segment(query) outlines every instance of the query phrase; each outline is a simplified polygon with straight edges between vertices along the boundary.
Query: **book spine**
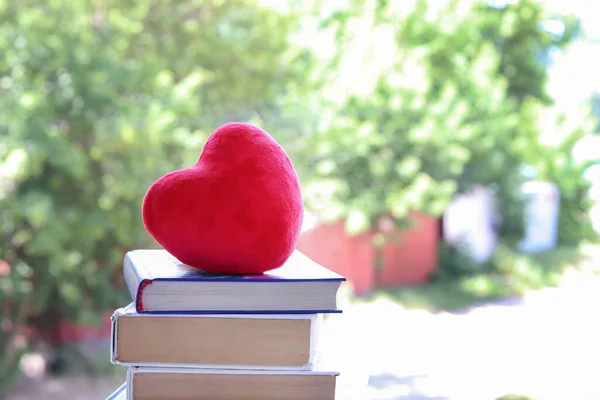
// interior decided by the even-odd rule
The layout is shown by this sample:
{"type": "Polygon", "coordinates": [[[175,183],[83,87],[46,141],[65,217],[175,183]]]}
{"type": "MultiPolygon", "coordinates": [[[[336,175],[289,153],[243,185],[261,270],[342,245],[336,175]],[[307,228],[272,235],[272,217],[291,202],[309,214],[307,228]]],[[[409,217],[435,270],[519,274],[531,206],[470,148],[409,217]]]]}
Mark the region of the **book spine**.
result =
{"type": "Polygon", "coordinates": [[[142,296],[143,290],[147,285],[152,283],[152,281],[148,279],[144,279],[140,273],[140,269],[131,258],[130,254],[127,254],[124,262],[124,278],[129,292],[135,305],[137,312],[143,311],[143,307],[142,296]]]}

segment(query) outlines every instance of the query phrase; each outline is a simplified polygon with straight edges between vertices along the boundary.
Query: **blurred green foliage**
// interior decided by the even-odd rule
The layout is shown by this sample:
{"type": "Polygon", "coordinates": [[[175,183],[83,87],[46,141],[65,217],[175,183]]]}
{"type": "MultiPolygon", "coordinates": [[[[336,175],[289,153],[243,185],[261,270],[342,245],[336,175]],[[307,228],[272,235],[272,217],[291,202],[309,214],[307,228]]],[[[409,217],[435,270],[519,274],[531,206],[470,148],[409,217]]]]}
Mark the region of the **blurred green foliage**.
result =
{"type": "Polygon", "coordinates": [[[574,143],[594,130],[584,117],[571,115],[568,124],[561,123],[567,118],[554,108],[546,91],[547,61],[550,53],[568,44],[579,30],[575,18],[548,14],[536,1],[523,0],[497,9],[476,1],[430,2],[424,1],[405,2],[365,2],[353,2],[337,17],[344,29],[338,69],[348,80],[336,84],[345,88],[342,96],[332,97],[321,127],[313,139],[315,177],[308,184],[309,204],[330,219],[346,218],[348,231],[355,232],[378,226],[381,216],[390,213],[399,227],[406,226],[411,210],[420,210],[439,217],[456,193],[466,191],[475,184],[488,185],[496,195],[502,221],[499,228],[502,238],[513,243],[523,237],[523,207],[520,191],[526,167],[534,171],[534,178],[556,182],[561,189],[561,241],[575,242],[590,231],[571,228],[581,223],[589,208],[581,202],[588,186],[581,176],[585,165],[575,164],[570,155],[574,143]],[[564,30],[560,35],[543,30],[544,23],[552,19],[562,22],[564,30]]]}
{"type": "Polygon", "coordinates": [[[0,155],[0,258],[8,267],[0,272],[0,346],[0,371],[13,371],[19,357],[13,352],[15,340],[22,340],[23,327],[31,324],[47,336],[62,319],[85,324],[98,323],[103,313],[130,301],[122,289],[122,261],[125,250],[153,245],[140,220],[141,199],[153,180],[171,170],[194,164],[206,137],[221,121],[263,118],[285,126],[284,91],[292,93],[305,81],[305,63],[311,60],[300,46],[289,47],[288,34],[297,24],[297,17],[258,7],[251,1],[45,1],[0,2],[0,155]]]}
{"type": "Polygon", "coordinates": [[[11,274],[8,269],[10,265],[0,260],[0,310],[0,398],[3,398],[10,383],[18,376],[19,370],[19,362],[21,358],[28,350],[26,341],[21,340],[13,333],[18,331],[20,326],[22,326],[27,313],[28,298],[30,289],[30,285],[27,279],[20,274],[11,274]]]}
{"type": "Polygon", "coordinates": [[[586,264],[592,263],[596,266],[600,248],[596,245],[588,248],[593,254],[586,254],[577,248],[563,246],[534,255],[522,254],[503,244],[485,266],[468,267],[473,265],[461,257],[460,262],[455,262],[456,252],[446,261],[447,253],[442,253],[440,262],[447,264],[438,270],[430,283],[422,285],[377,289],[372,297],[355,299],[348,296],[350,302],[390,300],[410,309],[424,309],[432,311],[456,311],[486,303],[522,296],[525,292],[556,286],[562,283],[567,269],[583,273],[597,273],[586,269],[586,264]]]}
{"type": "Polygon", "coordinates": [[[535,171],[535,177],[556,182],[561,190],[561,242],[575,243],[591,233],[586,224],[586,184],[580,176],[586,165],[576,163],[570,156],[573,145],[594,128],[585,118],[556,111],[546,90],[546,59],[550,51],[567,45],[578,31],[575,19],[548,14],[536,1],[524,0],[495,9],[479,1],[339,1],[322,8],[317,2],[283,1],[265,7],[257,0],[40,1],[0,2],[0,178],[0,263],[0,312],[0,379],[6,379],[18,363],[23,327],[33,325],[45,335],[62,319],[88,324],[129,300],[122,287],[122,256],[127,249],[154,245],[141,224],[140,202],[151,182],[170,170],[193,165],[208,134],[221,123],[232,120],[247,121],[266,127],[290,154],[300,174],[308,207],[326,219],[345,218],[350,234],[378,225],[380,217],[391,215],[398,226],[406,226],[411,209],[440,215],[453,196],[477,183],[491,186],[499,200],[502,238],[516,240],[522,236],[522,206],[519,195],[525,166],[535,171]],[[559,35],[541,29],[552,18],[563,21],[565,30],[559,35]]]}
{"type": "Polygon", "coordinates": [[[497,400],[536,400],[533,398],[528,396],[516,394],[509,394],[505,395],[496,399],[497,400]]]}

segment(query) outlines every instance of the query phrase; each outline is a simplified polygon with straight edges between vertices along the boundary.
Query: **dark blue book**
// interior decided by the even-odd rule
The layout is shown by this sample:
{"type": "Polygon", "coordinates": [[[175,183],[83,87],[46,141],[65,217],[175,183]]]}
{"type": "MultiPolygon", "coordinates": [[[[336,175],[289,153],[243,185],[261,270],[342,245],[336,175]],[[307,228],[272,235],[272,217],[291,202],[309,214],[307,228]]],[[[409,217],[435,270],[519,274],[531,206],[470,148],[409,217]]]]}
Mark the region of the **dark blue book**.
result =
{"type": "Polygon", "coordinates": [[[126,390],[127,386],[126,382],[125,382],[118,388],[108,397],[107,396],[106,400],[126,400],[127,394],[126,390]]]}
{"type": "Polygon", "coordinates": [[[337,291],[345,278],[318,264],[296,250],[283,266],[264,274],[250,275],[223,275],[205,272],[183,264],[164,250],[132,250],[126,254],[124,262],[124,274],[127,285],[138,313],[187,314],[281,314],[304,313],[308,314],[341,312],[337,306],[337,291]]]}

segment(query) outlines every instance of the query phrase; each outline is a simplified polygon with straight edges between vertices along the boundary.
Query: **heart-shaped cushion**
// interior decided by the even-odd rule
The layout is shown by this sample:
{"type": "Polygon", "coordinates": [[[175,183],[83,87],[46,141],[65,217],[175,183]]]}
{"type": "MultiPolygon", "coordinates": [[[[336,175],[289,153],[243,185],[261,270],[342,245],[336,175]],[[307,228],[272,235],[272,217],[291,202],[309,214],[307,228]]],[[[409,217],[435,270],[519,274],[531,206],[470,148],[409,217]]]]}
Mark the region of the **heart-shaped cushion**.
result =
{"type": "Polygon", "coordinates": [[[303,216],[303,201],[298,177],[290,160],[284,150],[267,132],[253,125],[241,123],[227,123],[214,131],[208,139],[196,164],[190,168],[171,172],[160,178],[150,187],[143,200],[142,217],[146,229],[165,249],[182,263],[209,272],[232,274],[251,274],[262,273],[279,267],[290,257],[298,242],[303,216]]]}

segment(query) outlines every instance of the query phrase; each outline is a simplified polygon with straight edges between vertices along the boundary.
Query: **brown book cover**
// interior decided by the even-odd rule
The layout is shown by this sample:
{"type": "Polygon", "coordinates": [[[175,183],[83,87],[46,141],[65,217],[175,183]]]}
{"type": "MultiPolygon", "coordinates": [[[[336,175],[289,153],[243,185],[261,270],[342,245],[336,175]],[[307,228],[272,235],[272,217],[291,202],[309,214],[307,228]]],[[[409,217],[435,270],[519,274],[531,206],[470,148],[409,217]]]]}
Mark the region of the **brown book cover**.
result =
{"type": "Polygon", "coordinates": [[[336,380],[338,373],[315,369],[308,371],[243,370],[218,370],[179,368],[143,368],[131,367],[128,372],[127,382],[128,400],[156,400],[160,399],[193,400],[335,400],[336,392],[336,380]]]}
{"type": "Polygon", "coordinates": [[[137,313],[133,304],[114,312],[112,319],[112,343],[111,361],[116,364],[135,366],[183,367],[310,370],[317,355],[319,332],[323,317],[316,314],[272,315],[200,315],[176,314],[162,315],[137,313]]]}

